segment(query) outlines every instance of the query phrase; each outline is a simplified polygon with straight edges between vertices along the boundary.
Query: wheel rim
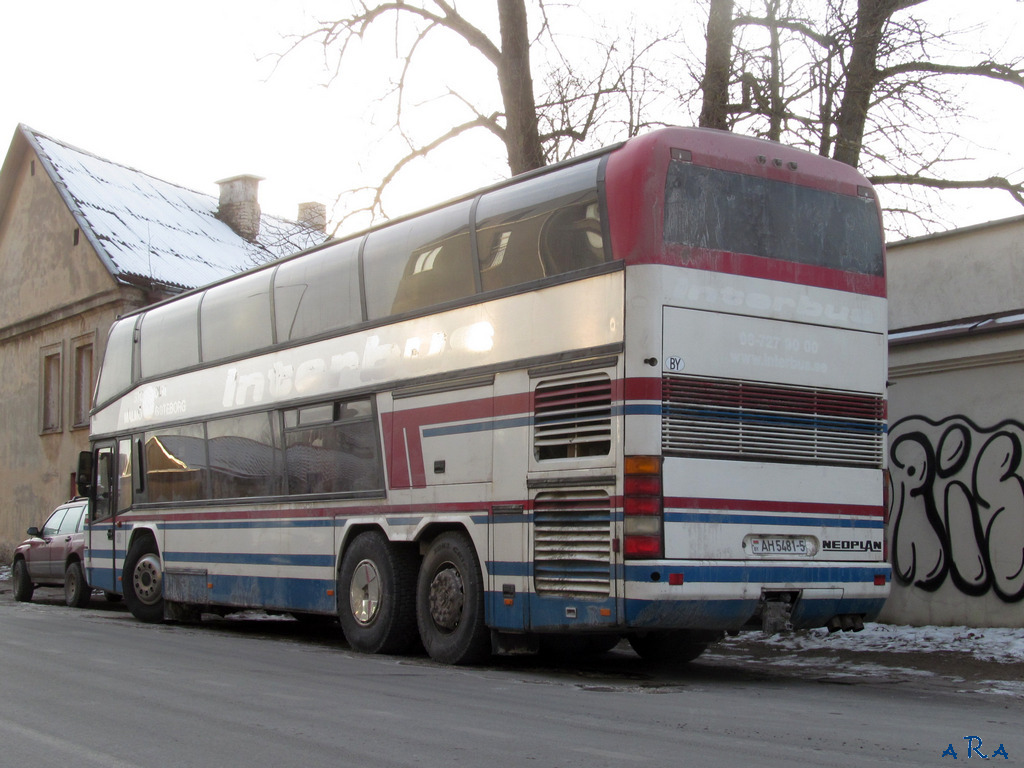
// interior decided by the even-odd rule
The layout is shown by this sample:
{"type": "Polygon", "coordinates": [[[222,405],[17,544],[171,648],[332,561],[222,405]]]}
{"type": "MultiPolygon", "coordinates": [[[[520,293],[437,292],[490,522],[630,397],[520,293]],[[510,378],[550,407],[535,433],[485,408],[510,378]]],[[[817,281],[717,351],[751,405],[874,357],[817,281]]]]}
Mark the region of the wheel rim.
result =
{"type": "Polygon", "coordinates": [[[135,594],[140,601],[147,605],[153,605],[161,599],[162,593],[162,574],[159,559],[155,554],[146,554],[137,562],[132,575],[132,581],[135,594]]]}
{"type": "Polygon", "coordinates": [[[358,563],[352,574],[349,591],[349,603],[352,616],[359,625],[364,626],[371,624],[377,617],[380,605],[381,595],[381,588],[379,571],[373,561],[365,559],[358,563]]]}
{"type": "Polygon", "coordinates": [[[458,628],[462,615],[465,603],[465,594],[463,582],[460,572],[454,564],[449,562],[443,564],[436,572],[431,582],[429,596],[430,614],[433,622],[439,630],[449,633],[454,631],[458,628]]]}

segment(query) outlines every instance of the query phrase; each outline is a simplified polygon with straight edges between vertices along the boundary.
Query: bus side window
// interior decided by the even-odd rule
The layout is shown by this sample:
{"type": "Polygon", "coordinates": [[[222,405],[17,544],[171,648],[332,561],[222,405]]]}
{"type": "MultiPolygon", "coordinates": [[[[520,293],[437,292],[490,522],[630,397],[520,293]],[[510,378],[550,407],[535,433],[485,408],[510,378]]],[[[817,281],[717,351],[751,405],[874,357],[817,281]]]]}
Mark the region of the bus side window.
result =
{"type": "Polygon", "coordinates": [[[200,308],[201,355],[204,362],[208,362],[250,353],[268,347],[272,344],[273,327],[271,319],[270,282],[273,270],[262,270],[206,290],[200,308]]]}
{"type": "Polygon", "coordinates": [[[384,484],[377,425],[370,399],[316,405],[285,411],[284,416],[288,493],[294,495],[326,493],[355,493],[383,490],[384,484]]]}
{"type": "Polygon", "coordinates": [[[362,321],[362,312],[358,266],[358,254],[362,238],[334,245],[306,256],[283,263],[274,277],[274,306],[276,315],[277,341],[284,342],[316,336],[357,324],[362,321]]]}
{"type": "Polygon", "coordinates": [[[598,202],[595,196],[592,201],[567,206],[553,213],[547,220],[541,235],[541,259],[545,267],[546,274],[560,274],[600,264],[605,260],[598,202]]]}
{"type": "Polygon", "coordinates": [[[470,201],[463,201],[410,220],[403,221],[369,234],[363,253],[365,286],[368,318],[372,320],[421,309],[472,295],[477,290],[469,237],[470,201]]]}
{"type": "Polygon", "coordinates": [[[541,177],[492,191],[482,196],[477,209],[477,242],[483,291],[512,287],[605,262],[605,256],[597,193],[597,172],[599,161],[591,160],[569,169],[556,177],[541,177]]]}
{"type": "Polygon", "coordinates": [[[143,379],[199,365],[199,302],[202,294],[196,294],[172,303],[157,307],[146,312],[141,321],[139,346],[140,374],[143,379]]]}
{"type": "Polygon", "coordinates": [[[204,427],[203,423],[169,427],[145,434],[144,462],[148,502],[193,501],[207,498],[207,481],[208,473],[204,427]]]}

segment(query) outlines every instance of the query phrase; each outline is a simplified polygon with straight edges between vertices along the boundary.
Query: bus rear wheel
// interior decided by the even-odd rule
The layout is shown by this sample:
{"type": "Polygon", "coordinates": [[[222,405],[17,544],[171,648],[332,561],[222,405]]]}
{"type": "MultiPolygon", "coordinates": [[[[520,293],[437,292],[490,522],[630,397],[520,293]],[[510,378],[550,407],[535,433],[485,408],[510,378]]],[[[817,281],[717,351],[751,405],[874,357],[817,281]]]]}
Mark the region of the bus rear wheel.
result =
{"type": "Polygon", "coordinates": [[[345,639],[353,649],[361,652],[396,654],[410,651],[416,642],[415,597],[415,582],[419,557],[411,547],[391,544],[382,533],[373,531],[358,534],[346,550],[339,569],[337,594],[339,619],[345,639]]]}
{"type": "Polygon", "coordinates": [[[484,591],[479,562],[471,540],[462,533],[450,532],[441,535],[432,543],[421,564],[416,593],[416,615],[421,639],[430,658],[443,663],[459,665],[479,662],[490,653],[490,634],[484,622],[484,591]]]}
{"type": "Polygon", "coordinates": [[[646,661],[669,666],[681,666],[699,657],[717,636],[704,632],[692,632],[685,630],[655,630],[640,634],[630,635],[628,639],[631,646],[638,655],[646,661]]]}
{"type": "Polygon", "coordinates": [[[158,550],[155,542],[147,536],[135,540],[130,547],[125,560],[122,581],[125,602],[131,613],[139,620],[149,623],[161,623],[164,618],[164,605],[162,585],[162,569],[158,550]]]}

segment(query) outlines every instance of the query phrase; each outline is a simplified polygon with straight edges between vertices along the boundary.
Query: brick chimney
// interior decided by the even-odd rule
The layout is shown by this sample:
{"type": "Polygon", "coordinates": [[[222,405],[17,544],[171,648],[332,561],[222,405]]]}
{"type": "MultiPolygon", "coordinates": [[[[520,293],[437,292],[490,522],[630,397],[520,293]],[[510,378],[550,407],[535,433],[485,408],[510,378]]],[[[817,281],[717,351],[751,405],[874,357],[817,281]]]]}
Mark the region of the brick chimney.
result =
{"type": "Polygon", "coordinates": [[[305,202],[298,205],[298,222],[312,229],[322,233],[326,233],[327,216],[326,213],[326,205],[318,202],[305,202]]]}
{"type": "Polygon", "coordinates": [[[220,188],[219,204],[216,216],[227,224],[239,235],[249,241],[255,241],[260,231],[260,208],[258,202],[258,184],[264,178],[252,175],[239,175],[216,182],[220,188]]]}

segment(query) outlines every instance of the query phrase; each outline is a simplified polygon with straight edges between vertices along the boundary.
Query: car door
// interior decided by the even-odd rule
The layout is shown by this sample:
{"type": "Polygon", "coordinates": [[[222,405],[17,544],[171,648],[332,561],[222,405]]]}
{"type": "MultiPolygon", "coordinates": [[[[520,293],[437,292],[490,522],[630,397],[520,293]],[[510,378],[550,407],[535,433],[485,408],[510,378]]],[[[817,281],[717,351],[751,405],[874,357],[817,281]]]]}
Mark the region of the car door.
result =
{"type": "MultiPolygon", "coordinates": [[[[59,540],[59,532],[68,511],[68,507],[60,506],[48,518],[37,536],[29,540],[29,548],[25,553],[25,558],[30,578],[33,582],[52,582],[54,578],[54,557],[63,558],[63,545],[58,550],[55,540],[59,540]]],[[[63,577],[63,568],[59,577],[63,577]]]]}
{"type": "Polygon", "coordinates": [[[65,574],[65,566],[70,555],[77,549],[80,557],[84,542],[84,518],[87,504],[82,503],[75,506],[69,507],[56,536],[54,537],[52,566],[55,579],[63,579],[65,574]]]}

